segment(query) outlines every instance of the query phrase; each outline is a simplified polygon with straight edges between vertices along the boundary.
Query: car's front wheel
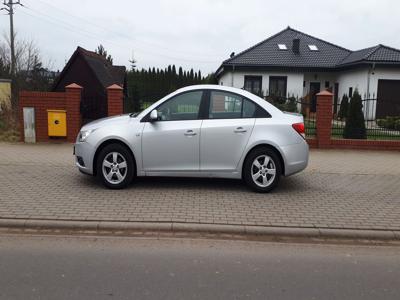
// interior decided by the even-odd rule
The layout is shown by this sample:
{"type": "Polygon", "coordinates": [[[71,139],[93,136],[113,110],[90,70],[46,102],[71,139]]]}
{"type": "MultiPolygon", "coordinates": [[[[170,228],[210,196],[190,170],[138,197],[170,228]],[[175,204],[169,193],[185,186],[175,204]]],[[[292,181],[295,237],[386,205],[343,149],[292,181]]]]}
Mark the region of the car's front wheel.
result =
{"type": "Polygon", "coordinates": [[[277,186],[282,172],[281,163],[276,153],[272,150],[268,148],[256,148],[249,154],[245,161],[244,166],[243,173],[244,171],[243,177],[248,186],[254,190],[258,192],[268,192],[277,186]]]}
{"type": "Polygon", "coordinates": [[[98,156],[97,163],[97,175],[101,180],[106,187],[114,189],[120,189],[125,187],[132,181],[134,174],[134,165],[132,156],[128,149],[124,146],[119,144],[110,144],[102,149],[98,156]]]}

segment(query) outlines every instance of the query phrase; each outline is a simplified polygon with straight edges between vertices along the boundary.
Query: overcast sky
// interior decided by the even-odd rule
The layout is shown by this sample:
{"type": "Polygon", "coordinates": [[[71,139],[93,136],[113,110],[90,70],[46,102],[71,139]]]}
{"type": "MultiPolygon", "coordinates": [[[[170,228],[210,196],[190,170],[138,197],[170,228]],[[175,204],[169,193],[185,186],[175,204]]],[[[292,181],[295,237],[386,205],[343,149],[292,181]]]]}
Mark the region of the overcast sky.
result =
{"type": "MultiPolygon", "coordinates": [[[[188,68],[200,69],[204,74],[216,70],[221,62],[233,51],[237,53],[282,30],[288,26],[347,48],[354,50],[380,44],[400,48],[400,0],[364,0],[360,1],[342,0],[311,0],[297,1],[281,0],[277,1],[263,0],[144,0],[140,1],[130,0],[20,0],[26,7],[16,7],[15,26],[19,38],[33,39],[39,47],[45,62],[52,61],[54,69],[61,69],[78,45],[93,51],[100,42],[113,57],[116,64],[129,66],[129,60],[133,54],[139,67],[164,67],[171,64],[188,68]]],[[[9,30],[8,16],[0,14],[0,30],[5,33],[9,30]]]]}

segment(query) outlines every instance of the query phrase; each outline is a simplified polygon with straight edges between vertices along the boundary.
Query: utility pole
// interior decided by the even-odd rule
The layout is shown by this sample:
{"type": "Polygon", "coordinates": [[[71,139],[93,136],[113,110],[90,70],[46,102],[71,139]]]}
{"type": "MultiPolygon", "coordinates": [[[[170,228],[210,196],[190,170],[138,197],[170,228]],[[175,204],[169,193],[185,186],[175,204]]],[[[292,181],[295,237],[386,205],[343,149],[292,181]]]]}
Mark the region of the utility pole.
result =
{"type": "Polygon", "coordinates": [[[14,38],[15,32],[14,34],[14,29],[13,18],[14,10],[13,5],[18,5],[23,6],[20,2],[20,0],[13,2],[12,0],[8,0],[8,2],[5,1],[7,0],[3,0],[3,5],[6,6],[0,9],[0,10],[4,10],[8,12],[8,14],[10,17],[10,38],[11,58],[11,76],[15,76],[15,53],[14,38]]]}

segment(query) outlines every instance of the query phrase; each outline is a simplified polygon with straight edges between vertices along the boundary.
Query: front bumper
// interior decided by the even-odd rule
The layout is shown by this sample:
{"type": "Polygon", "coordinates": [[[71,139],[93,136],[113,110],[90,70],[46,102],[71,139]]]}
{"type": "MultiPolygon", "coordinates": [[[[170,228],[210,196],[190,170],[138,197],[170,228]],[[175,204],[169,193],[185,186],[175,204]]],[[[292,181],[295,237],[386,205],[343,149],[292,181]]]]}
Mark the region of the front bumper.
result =
{"type": "Polygon", "coordinates": [[[79,169],[82,173],[93,175],[93,163],[94,151],[93,146],[86,142],[78,142],[74,144],[75,165],[79,168],[79,169]]]}
{"type": "Polygon", "coordinates": [[[285,162],[285,177],[299,172],[303,170],[307,167],[309,158],[309,146],[305,140],[300,143],[290,145],[281,147],[283,154],[285,162]]]}

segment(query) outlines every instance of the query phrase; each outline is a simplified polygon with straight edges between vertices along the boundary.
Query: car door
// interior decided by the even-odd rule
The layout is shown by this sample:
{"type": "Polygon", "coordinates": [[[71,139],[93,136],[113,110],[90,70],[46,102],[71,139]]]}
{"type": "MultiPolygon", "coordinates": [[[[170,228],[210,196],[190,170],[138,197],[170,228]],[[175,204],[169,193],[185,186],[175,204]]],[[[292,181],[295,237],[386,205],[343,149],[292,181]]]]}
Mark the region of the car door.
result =
{"type": "Polygon", "coordinates": [[[202,89],[183,93],[175,96],[164,102],[157,108],[159,121],[146,122],[142,134],[142,151],[143,167],[146,172],[162,172],[199,171],[199,153],[200,131],[202,120],[199,119],[200,109],[203,93],[202,89]]]}
{"type": "Polygon", "coordinates": [[[249,139],[255,123],[254,113],[256,109],[255,104],[239,95],[223,91],[211,91],[209,98],[208,119],[203,120],[201,129],[200,150],[200,171],[234,171],[237,166],[249,139]]]}

